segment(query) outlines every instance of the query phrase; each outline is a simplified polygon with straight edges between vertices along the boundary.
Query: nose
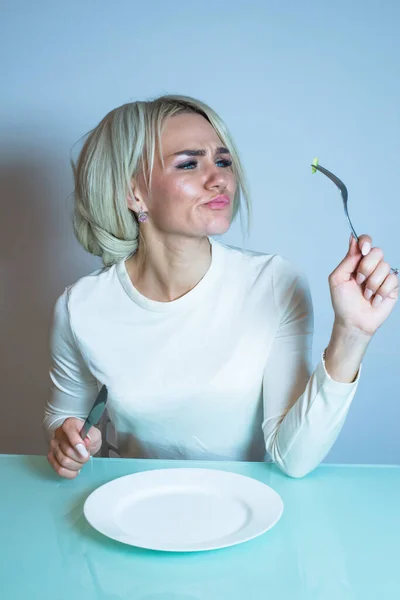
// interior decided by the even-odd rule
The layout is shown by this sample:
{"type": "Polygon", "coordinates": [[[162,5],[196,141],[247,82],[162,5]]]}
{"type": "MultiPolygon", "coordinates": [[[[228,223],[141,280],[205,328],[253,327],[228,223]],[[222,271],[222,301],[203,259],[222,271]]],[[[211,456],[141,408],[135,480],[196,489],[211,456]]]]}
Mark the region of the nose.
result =
{"type": "Polygon", "coordinates": [[[208,172],[206,181],[205,185],[206,189],[210,190],[214,190],[221,191],[225,190],[227,186],[227,175],[224,170],[217,166],[213,165],[208,172]]]}

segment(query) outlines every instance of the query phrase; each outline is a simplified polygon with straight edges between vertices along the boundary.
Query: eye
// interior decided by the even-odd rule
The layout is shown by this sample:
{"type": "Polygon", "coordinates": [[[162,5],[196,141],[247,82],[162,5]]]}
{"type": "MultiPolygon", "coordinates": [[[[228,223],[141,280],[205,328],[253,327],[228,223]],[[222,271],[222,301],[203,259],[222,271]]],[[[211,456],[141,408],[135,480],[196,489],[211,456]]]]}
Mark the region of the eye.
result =
{"type": "Polygon", "coordinates": [[[188,161],[190,162],[186,162],[177,166],[178,169],[182,169],[186,170],[191,169],[194,165],[194,168],[197,164],[197,161],[188,161]]]}
{"type": "Polygon", "coordinates": [[[225,159],[221,159],[217,161],[217,165],[218,163],[222,163],[222,166],[226,168],[232,166],[232,160],[225,159]]]}
{"type": "MultiPolygon", "coordinates": [[[[184,170],[191,170],[198,165],[197,161],[190,161],[181,164],[176,166],[176,168],[184,170]]],[[[223,168],[227,168],[232,166],[232,160],[224,159],[220,159],[216,162],[217,166],[219,163],[223,168]]]]}

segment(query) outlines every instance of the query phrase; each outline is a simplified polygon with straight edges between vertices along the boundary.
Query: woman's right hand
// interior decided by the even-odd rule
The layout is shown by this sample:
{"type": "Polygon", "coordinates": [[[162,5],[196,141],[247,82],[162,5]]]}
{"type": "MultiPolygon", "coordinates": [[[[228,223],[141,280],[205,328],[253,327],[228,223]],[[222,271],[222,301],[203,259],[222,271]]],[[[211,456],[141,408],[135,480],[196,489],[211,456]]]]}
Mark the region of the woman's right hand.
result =
{"type": "Polygon", "coordinates": [[[102,438],[100,430],[95,427],[91,428],[83,441],[79,433],[83,425],[84,421],[81,419],[71,417],[66,419],[60,427],[55,430],[54,436],[50,443],[49,451],[47,458],[50,464],[59,476],[71,479],[75,478],[79,473],[83,465],[89,461],[90,457],[98,452],[101,446],[102,438]]]}

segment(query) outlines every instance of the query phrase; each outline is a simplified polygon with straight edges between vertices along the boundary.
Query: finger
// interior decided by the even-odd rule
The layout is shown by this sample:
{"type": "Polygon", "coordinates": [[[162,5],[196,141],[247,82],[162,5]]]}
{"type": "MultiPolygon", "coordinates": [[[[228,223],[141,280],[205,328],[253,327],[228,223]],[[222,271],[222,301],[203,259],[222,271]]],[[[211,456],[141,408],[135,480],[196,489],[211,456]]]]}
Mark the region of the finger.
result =
{"type": "Polygon", "coordinates": [[[74,479],[79,473],[79,471],[70,471],[61,466],[51,452],[49,452],[48,456],[47,454],[47,459],[50,464],[55,472],[60,476],[69,479],[74,479]]]}
{"type": "Polygon", "coordinates": [[[72,448],[76,450],[81,457],[83,458],[85,462],[90,459],[90,455],[87,450],[82,438],[79,433],[82,426],[81,422],[76,419],[67,419],[64,423],[62,428],[72,448]]]}
{"type": "Polygon", "coordinates": [[[96,428],[93,426],[92,426],[84,438],[84,444],[87,449],[91,446],[96,438],[96,432],[97,428],[96,428]]]}
{"type": "Polygon", "coordinates": [[[369,253],[369,254],[362,259],[359,264],[357,272],[356,280],[359,285],[363,283],[368,279],[378,266],[383,260],[384,255],[382,250],[378,248],[373,248],[369,253]]]}
{"type": "Polygon", "coordinates": [[[359,235],[358,244],[359,250],[360,250],[363,256],[364,256],[368,255],[372,248],[372,239],[369,235],[364,234],[360,236],[359,235]]]}
{"type": "Polygon", "coordinates": [[[59,443],[59,447],[64,455],[73,460],[81,465],[81,466],[87,462],[87,458],[83,458],[83,456],[76,449],[71,446],[69,441],[67,437],[64,437],[59,443]]]}
{"type": "Polygon", "coordinates": [[[384,281],[377,291],[372,303],[374,307],[378,306],[382,301],[388,299],[388,298],[396,300],[398,298],[399,286],[398,278],[393,274],[389,274],[384,281]]]}
{"type": "Polygon", "coordinates": [[[64,453],[59,446],[53,451],[53,455],[57,461],[59,465],[67,470],[72,471],[80,471],[83,465],[81,462],[78,462],[64,454],[64,453]]]}
{"type": "Polygon", "coordinates": [[[102,435],[100,430],[96,426],[92,426],[85,438],[84,442],[86,447],[91,455],[95,454],[101,446],[102,440],[102,435]]]}
{"type": "Polygon", "coordinates": [[[375,294],[382,285],[390,273],[390,265],[382,260],[377,266],[370,276],[366,279],[365,286],[364,297],[368,300],[375,294]]]}
{"type": "Polygon", "coordinates": [[[349,247],[348,252],[344,258],[334,271],[333,271],[329,277],[330,284],[334,286],[342,282],[343,280],[348,281],[352,278],[359,264],[362,257],[360,250],[358,248],[357,242],[352,234],[349,241],[349,247]]]}

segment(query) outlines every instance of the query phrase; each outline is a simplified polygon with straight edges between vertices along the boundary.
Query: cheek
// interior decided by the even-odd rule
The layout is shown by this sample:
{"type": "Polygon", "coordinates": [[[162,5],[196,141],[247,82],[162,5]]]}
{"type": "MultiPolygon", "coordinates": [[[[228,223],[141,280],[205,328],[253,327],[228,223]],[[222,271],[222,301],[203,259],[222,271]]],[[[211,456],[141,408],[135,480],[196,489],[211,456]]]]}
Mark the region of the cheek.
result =
{"type": "Polygon", "coordinates": [[[163,180],[162,184],[153,186],[152,201],[152,207],[158,211],[163,212],[172,208],[185,207],[189,207],[196,203],[201,196],[201,187],[194,177],[175,177],[163,180]]]}
{"type": "Polygon", "coordinates": [[[232,194],[232,195],[236,192],[237,184],[236,178],[234,174],[231,171],[228,183],[228,187],[232,194]]]}
{"type": "Polygon", "coordinates": [[[175,179],[171,184],[171,189],[172,195],[176,202],[182,203],[186,202],[193,203],[193,201],[199,198],[201,194],[201,187],[198,181],[193,177],[184,177],[184,176],[175,179]]]}
{"type": "MultiPolygon", "coordinates": [[[[192,208],[197,206],[202,201],[211,194],[204,189],[204,183],[200,177],[196,177],[194,173],[188,172],[186,173],[176,173],[170,174],[159,179],[154,177],[151,199],[149,206],[154,219],[163,221],[174,222],[184,220],[188,217],[192,208]]],[[[233,173],[229,171],[226,175],[227,187],[231,196],[233,197],[237,186],[236,179],[233,173]]]]}
{"type": "Polygon", "coordinates": [[[201,195],[198,186],[190,178],[181,177],[179,178],[163,178],[162,182],[153,182],[152,192],[148,206],[154,223],[159,229],[175,230],[184,227],[192,218],[193,207],[197,204],[201,195]]]}

